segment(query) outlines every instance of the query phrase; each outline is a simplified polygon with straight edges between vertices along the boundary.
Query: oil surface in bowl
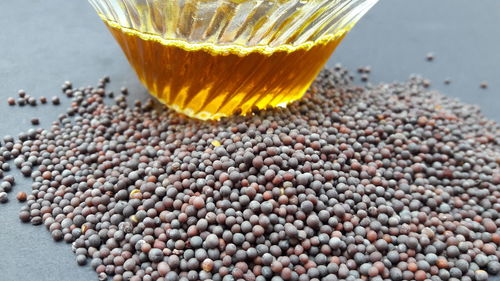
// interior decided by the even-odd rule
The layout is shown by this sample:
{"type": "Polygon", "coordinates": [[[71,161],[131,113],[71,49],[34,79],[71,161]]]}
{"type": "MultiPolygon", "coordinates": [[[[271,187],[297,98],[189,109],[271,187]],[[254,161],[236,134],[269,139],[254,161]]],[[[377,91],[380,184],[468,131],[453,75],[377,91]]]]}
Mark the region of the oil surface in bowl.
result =
{"type": "Polygon", "coordinates": [[[319,40],[296,46],[286,45],[275,47],[264,46],[248,47],[233,45],[216,45],[208,43],[190,43],[179,40],[167,40],[157,36],[122,27],[110,21],[105,21],[109,29],[120,45],[130,63],[147,89],[162,102],[177,111],[198,119],[215,119],[232,114],[237,111],[243,114],[250,112],[254,106],[261,108],[283,105],[301,98],[332,53],[347,33],[348,29],[323,37],[319,40]]]}

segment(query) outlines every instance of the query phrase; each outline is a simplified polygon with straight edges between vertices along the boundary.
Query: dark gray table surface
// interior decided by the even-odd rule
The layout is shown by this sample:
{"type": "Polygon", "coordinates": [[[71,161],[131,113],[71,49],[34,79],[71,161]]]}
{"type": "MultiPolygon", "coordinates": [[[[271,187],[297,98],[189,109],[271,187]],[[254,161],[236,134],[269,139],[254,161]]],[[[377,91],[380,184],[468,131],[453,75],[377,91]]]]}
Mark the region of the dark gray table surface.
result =
{"type": "MultiPolygon", "coordinates": [[[[358,66],[371,65],[373,70],[371,82],[405,80],[411,73],[419,73],[431,79],[434,88],[468,103],[474,103],[481,106],[485,115],[494,120],[500,121],[500,24],[500,2],[496,0],[471,1],[467,0],[422,0],[416,1],[382,0],[358,25],[348,36],[331,59],[330,65],[340,62],[354,71],[358,66]],[[426,53],[433,51],[437,59],[431,63],[425,61],[426,53]],[[481,90],[478,85],[483,81],[488,81],[490,87],[486,90],[481,90]],[[453,83],[447,87],[443,84],[445,78],[450,78],[453,83]]],[[[148,96],[129,67],[120,50],[86,1],[50,0],[1,0],[0,5],[0,28],[0,135],[16,135],[30,127],[29,120],[38,115],[41,119],[41,126],[48,128],[57,115],[63,112],[67,104],[65,98],[60,108],[47,105],[34,108],[9,107],[6,103],[7,96],[15,96],[19,89],[24,89],[32,96],[59,96],[61,83],[69,79],[76,85],[91,85],[104,75],[110,75],[112,79],[111,88],[116,90],[123,86],[128,86],[134,97],[144,99],[148,96]]],[[[0,205],[0,281],[21,280],[96,280],[96,275],[90,268],[77,266],[69,245],[53,242],[43,226],[35,227],[29,224],[21,224],[18,219],[18,211],[21,205],[15,201],[15,194],[19,191],[30,191],[31,183],[14,170],[18,182],[9,196],[10,204],[0,205]]]]}

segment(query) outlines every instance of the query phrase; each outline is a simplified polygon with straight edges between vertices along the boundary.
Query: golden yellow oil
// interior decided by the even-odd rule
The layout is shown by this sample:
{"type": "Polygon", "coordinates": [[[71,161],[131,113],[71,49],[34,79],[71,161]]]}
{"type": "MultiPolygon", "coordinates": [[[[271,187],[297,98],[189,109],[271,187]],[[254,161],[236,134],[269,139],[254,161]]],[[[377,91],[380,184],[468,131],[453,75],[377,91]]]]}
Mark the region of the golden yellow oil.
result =
{"type": "Polygon", "coordinates": [[[301,98],[332,53],[344,37],[347,31],[324,37],[316,41],[297,46],[285,45],[277,47],[260,46],[252,47],[217,45],[206,43],[190,43],[179,40],[166,40],[157,36],[118,26],[112,22],[105,21],[109,29],[121,47],[140,80],[157,99],[177,111],[199,119],[216,119],[238,112],[245,115],[255,106],[261,109],[270,106],[284,105],[290,102],[301,98]]]}

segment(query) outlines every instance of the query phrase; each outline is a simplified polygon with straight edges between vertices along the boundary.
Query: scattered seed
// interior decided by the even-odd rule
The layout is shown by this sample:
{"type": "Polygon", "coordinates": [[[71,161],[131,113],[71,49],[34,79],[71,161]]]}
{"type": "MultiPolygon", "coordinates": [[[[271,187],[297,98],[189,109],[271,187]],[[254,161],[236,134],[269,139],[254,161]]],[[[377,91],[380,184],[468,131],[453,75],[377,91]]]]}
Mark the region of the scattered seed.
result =
{"type": "Polygon", "coordinates": [[[59,97],[55,96],[53,97],[52,98],[52,102],[54,105],[58,105],[60,104],[60,100],[59,97]]]}
{"type": "Polygon", "coordinates": [[[23,202],[26,201],[27,197],[27,194],[24,192],[19,192],[16,197],[19,202],[23,202]]]}
{"type": "Polygon", "coordinates": [[[369,80],[369,76],[366,74],[362,74],[361,77],[361,81],[363,82],[367,82],[369,80]]]}

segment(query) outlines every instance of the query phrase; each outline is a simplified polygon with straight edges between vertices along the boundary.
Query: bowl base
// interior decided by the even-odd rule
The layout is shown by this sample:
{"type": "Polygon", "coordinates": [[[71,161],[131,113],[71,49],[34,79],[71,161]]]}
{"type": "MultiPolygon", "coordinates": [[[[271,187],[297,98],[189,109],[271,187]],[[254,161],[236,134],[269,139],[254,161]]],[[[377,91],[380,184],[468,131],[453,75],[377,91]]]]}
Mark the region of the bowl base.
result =
{"type": "Polygon", "coordinates": [[[333,35],[325,36],[315,42],[309,42],[298,46],[284,45],[276,47],[263,46],[249,47],[234,45],[216,45],[208,43],[190,43],[180,40],[167,40],[157,36],[122,27],[108,20],[107,25],[142,82],[153,96],[175,110],[198,119],[216,119],[236,113],[246,114],[256,108],[260,109],[287,103],[301,98],[332,53],[345,36],[348,30],[342,30],[333,35]]]}

